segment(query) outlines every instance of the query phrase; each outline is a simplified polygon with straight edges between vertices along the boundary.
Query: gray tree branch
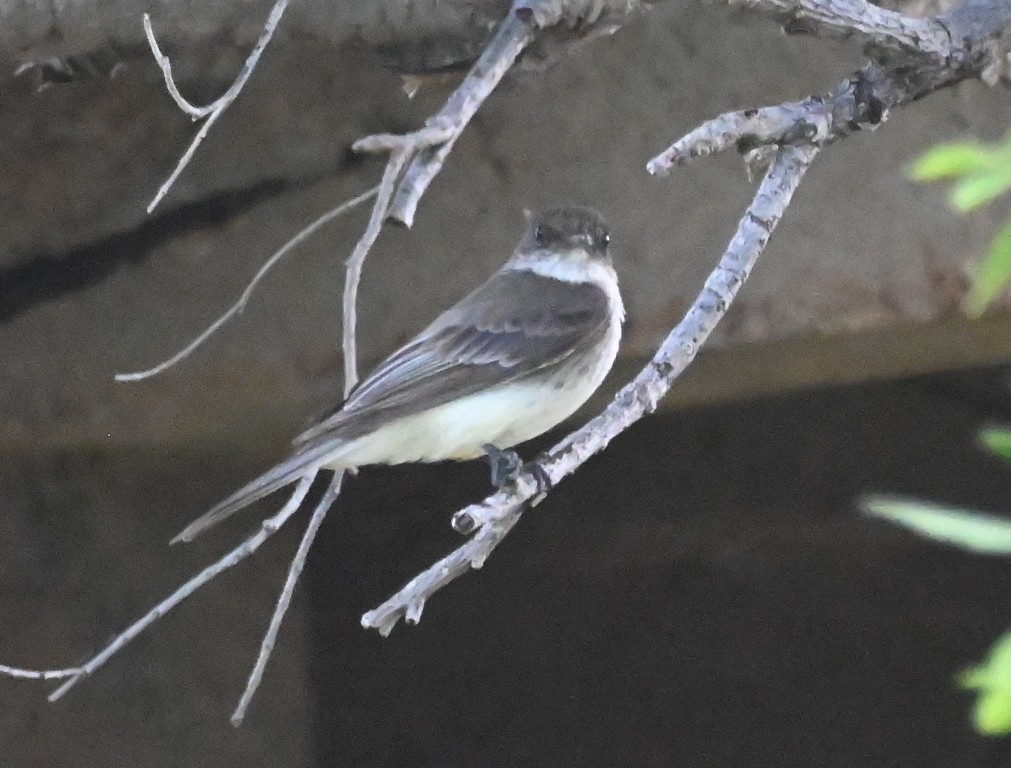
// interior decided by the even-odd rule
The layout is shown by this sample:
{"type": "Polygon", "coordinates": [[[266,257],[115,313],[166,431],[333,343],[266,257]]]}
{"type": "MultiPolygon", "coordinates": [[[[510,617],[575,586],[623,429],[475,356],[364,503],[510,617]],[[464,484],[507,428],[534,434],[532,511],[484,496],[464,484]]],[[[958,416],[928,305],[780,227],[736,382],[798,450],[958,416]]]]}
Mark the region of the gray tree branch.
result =
{"type": "Polygon", "coordinates": [[[618,23],[641,6],[641,0],[513,0],[508,13],[483,52],[460,85],[451,95],[442,109],[427,120],[424,128],[402,135],[380,134],[362,138],[351,146],[356,151],[373,153],[388,152],[389,157],[370,220],[349,261],[343,301],[343,346],[346,394],[357,381],[356,326],[357,291],[364,261],[387,219],[391,218],[411,227],[421,198],[443,166],[455,143],[477,111],[538,33],[560,25],[586,36],[601,26],[612,32],[618,23]]]}
{"type": "MultiPolygon", "coordinates": [[[[817,150],[817,146],[784,147],[773,162],[728,247],[684,319],[672,331],[647,367],[629,384],[621,390],[605,411],[562,441],[537,462],[554,487],[591,457],[605,449],[612,439],[654,409],[676,379],[693,360],[717,323],[722,319],[766,245],[817,150]]],[[[388,635],[402,615],[409,624],[418,622],[426,601],[433,593],[473,567],[478,569],[512,528],[539,488],[534,469],[526,468],[511,489],[498,491],[482,502],[456,512],[452,526],[461,533],[477,532],[467,543],[420,574],[380,606],[362,616],[362,625],[388,635]]]]}
{"type": "Polygon", "coordinates": [[[810,162],[823,147],[864,127],[875,128],[895,109],[968,77],[983,77],[995,60],[1003,61],[1007,54],[1004,33],[1011,23],[1011,4],[1004,0],[974,0],[923,25],[896,19],[896,15],[865,3],[815,0],[756,0],[750,5],[779,14],[783,9],[818,20],[805,31],[829,31],[835,38],[847,28],[874,41],[872,62],[840,85],[832,94],[766,108],[727,113],[704,123],[648,163],[648,172],[663,176],[679,165],[733,147],[750,156],[772,154],[772,164],[728,248],[683,321],[673,330],[649,365],[619,393],[606,411],[572,434],[536,463],[541,469],[527,468],[512,489],[502,490],[454,514],[452,524],[459,533],[475,533],[469,541],[413,579],[380,606],[362,616],[362,625],[388,635],[400,618],[416,624],[430,595],[473,567],[478,568],[513,527],[538,490],[536,475],[543,471],[554,486],[641,417],[650,412],[691,361],[740,288],[766,244],[810,162]],[[930,33],[921,50],[914,35],[939,28],[946,29],[947,45],[940,50],[941,38],[930,33]]]}
{"type": "MultiPolygon", "coordinates": [[[[725,113],[700,125],[647,165],[651,174],[665,175],[675,167],[733,146],[745,153],[762,146],[813,143],[822,146],[846,137],[857,130],[874,129],[888,118],[891,112],[938,90],[970,78],[985,78],[996,67],[1002,67],[1009,53],[1006,32],[1011,26],[1011,4],[1005,0],[972,0],[929,22],[929,28],[940,27],[949,39],[943,50],[936,50],[938,41],[934,35],[922,53],[903,45],[899,52],[877,47],[871,49],[872,61],[836,86],[830,93],[773,106],[725,113]]],[[[826,15],[824,6],[854,5],[846,1],[823,3],[818,0],[800,0],[788,3],[777,0],[755,0],[754,7],[776,9],[788,6],[826,15]]],[[[868,17],[860,29],[867,29],[879,10],[867,3],[868,17]]],[[[840,25],[845,17],[838,16],[834,23],[840,25]]],[[[815,25],[810,31],[817,33],[822,27],[815,25]]],[[[889,23],[884,29],[890,30],[896,25],[889,23]]]]}
{"type": "Polygon", "coordinates": [[[742,5],[772,12],[783,24],[788,34],[813,34],[821,37],[837,39],[859,38],[873,46],[885,49],[892,48],[912,53],[917,56],[928,55],[944,56],[950,46],[950,39],[943,24],[936,19],[922,19],[908,16],[870,4],[863,0],[740,0],[742,5]]]}

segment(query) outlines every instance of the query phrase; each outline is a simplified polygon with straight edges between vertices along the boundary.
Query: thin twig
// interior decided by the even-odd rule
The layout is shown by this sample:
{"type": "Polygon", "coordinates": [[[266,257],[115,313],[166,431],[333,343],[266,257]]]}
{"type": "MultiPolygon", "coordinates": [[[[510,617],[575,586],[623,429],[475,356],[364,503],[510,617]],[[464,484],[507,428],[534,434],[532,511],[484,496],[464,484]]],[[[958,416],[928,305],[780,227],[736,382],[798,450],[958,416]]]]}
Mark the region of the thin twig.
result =
{"type": "Polygon", "coordinates": [[[343,296],[342,348],[344,363],[344,394],[346,399],[358,380],[356,336],[357,320],[357,295],[365,258],[379,235],[397,180],[409,156],[408,151],[394,149],[385,168],[381,182],[377,188],[376,199],[367,225],[346,264],[346,272],[343,296]]]}
{"type": "Polygon", "coordinates": [[[167,90],[180,109],[195,120],[205,117],[214,110],[215,103],[202,107],[195,106],[183,97],[176,84],[172,72],[171,60],[162,52],[152,27],[150,14],[143,13],[143,26],[148,43],[156,62],[162,70],[167,90]]]}
{"type": "Polygon", "coordinates": [[[190,579],[113,639],[108,646],[82,666],[79,671],[49,695],[49,701],[56,701],[82,680],[91,675],[134,638],[203,585],[227,569],[237,564],[251,555],[295,513],[307,493],[315,477],[314,473],[301,478],[288,500],[279,512],[263,521],[258,531],[217,561],[190,579]]]}
{"type": "Polygon", "coordinates": [[[357,326],[357,295],[365,259],[388,217],[398,218],[410,227],[413,222],[413,213],[419,199],[438,170],[420,187],[412,183],[411,188],[415,189],[413,206],[407,219],[397,214],[395,208],[406,177],[403,169],[422,155],[431,156],[434,150],[443,150],[443,159],[480,105],[485,100],[525,46],[533,37],[533,17],[529,7],[553,4],[554,0],[514,0],[510,12],[462,84],[456,89],[440,112],[427,120],[424,128],[405,134],[377,134],[364,137],[353,143],[352,148],[355,152],[390,153],[368,224],[348,260],[343,297],[342,348],[344,363],[344,391],[346,397],[358,381],[356,332],[357,326]]]}
{"type": "Polygon", "coordinates": [[[212,126],[237,97],[254,70],[264,49],[269,43],[287,7],[289,0],[276,0],[264,25],[257,41],[232,84],[224,94],[213,102],[203,107],[194,106],[182,96],[174,80],[169,59],[161,52],[152,28],[149,15],[144,13],[144,29],[154,57],[162,71],[168,91],[178,106],[194,120],[208,118],[196,135],[168,178],[159,189],[147,208],[149,214],[164,197],[185,168],[212,126]]]}
{"type": "Polygon", "coordinates": [[[380,134],[363,137],[352,145],[353,151],[374,153],[389,152],[389,157],[369,224],[348,262],[343,301],[343,341],[345,396],[357,381],[356,318],[357,293],[364,261],[387,218],[398,220],[411,227],[419,200],[440,170],[456,142],[472,118],[522,52],[533,40],[537,32],[567,20],[587,34],[618,7],[625,16],[640,5],[639,0],[625,0],[610,4],[601,0],[513,0],[509,12],[462,83],[451,95],[441,110],[427,120],[423,129],[402,135],[380,134]],[[390,196],[383,193],[392,185],[390,196]]]}
{"type": "Polygon", "coordinates": [[[21,679],[43,680],[44,681],[60,679],[71,677],[81,674],[82,669],[79,667],[75,667],[64,669],[57,669],[35,670],[21,668],[0,664],[0,676],[11,677],[21,679]]]}
{"type": "Polygon", "coordinates": [[[229,320],[243,311],[258,284],[274,266],[290,252],[324,225],[374,196],[380,191],[377,186],[347,201],[325,213],[300,231],[272,255],[260,268],[246,287],[237,302],[232,306],[186,346],[169,358],[149,369],[137,372],[115,374],[115,380],[121,382],[129,382],[141,380],[154,376],[173,366],[190,355],[229,320]]]}
{"type": "MultiPolygon", "coordinates": [[[[382,636],[387,637],[402,616],[407,624],[413,625],[419,622],[426,602],[434,593],[471,569],[480,569],[487,558],[519,520],[522,510],[505,512],[495,520],[482,525],[466,543],[416,576],[382,604],[362,616],[361,623],[364,628],[376,629],[382,636]]],[[[522,494],[527,498],[528,491],[525,487],[522,494]]]]}
{"type": "MultiPolygon", "coordinates": [[[[411,227],[421,198],[443,166],[455,143],[473,117],[520,55],[535,38],[538,32],[564,22],[580,27],[582,35],[593,35],[593,29],[606,26],[609,32],[614,30],[614,16],[628,15],[640,6],[639,0],[607,3],[600,0],[513,0],[508,13],[462,83],[451,95],[441,110],[428,120],[428,126],[436,126],[446,134],[437,141],[415,142],[409,164],[400,181],[395,196],[386,215],[411,227]]],[[[389,150],[368,137],[356,143],[355,148],[360,151],[389,150]]],[[[412,138],[412,133],[403,138],[412,138]]]]}
{"type": "Polygon", "coordinates": [[[410,227],[421,198],[442,167],[457,140],[481,105],[489,96],[519,55],[533,40],[537,28],[556,23],[560,18],[560,11],[552,17],[540,17],[531,11],[531,6],[547,7],[553,3],[540,3],[536,0],[516,0],[491,40],[464,80],[434,117],[433,121],[451,128],[451,134],[440,144],[421,149],[412,160],[397,191],[388,215],[410,227]]]}
{"type": "MultiPolygon", "coordinates": [[[[673,329],[648,366],[620,392],[604,412],[554,447],[545,458],[536,462],[554,487],[591,457],[604,449],[614,437],[656,408],[657,403],[694,358],[717,323],[722,318],[765,247],[797,187],[819,149],[813,145],[783,148],[776,156],[727,249],[683,320],[673,329]]],[[[417,576],[380,606],[362,616],[362,625],[387,636],[402,615],[408,623],[417,623],[427,598],[471,567],[479,568],[516,522],[539,487],[534,469],[527,468],[513,487],[498,491],[479,504],[469,506],[454,515],[453,527],[465,533],[477,530],[470,541],[417,576]]]]}
{"type": "Polygon", "coordinates": [[[201,126],[168,178],[162,184],[154,197],[149,203],[146,210],[149,215],[165,196],[191,160],[199,146],[219,117],[224,113],[222,109],[211,114],[201,126]]]}
{"type": "Polygon", "coordinates": [[[274,647],[282,622],[290,602],[295,587],[304,567],[308,553],[327,512],[339,494],[344,473],[338,471],[333,477],[326,491],[314,510],[289,569],[284,586],[279,597],[267,631],[262,640],[260,650],[240,700],[230,720],[233,726],[238,727],[242,724],[249,705],[261,681],[264,670],[274,647]]]}

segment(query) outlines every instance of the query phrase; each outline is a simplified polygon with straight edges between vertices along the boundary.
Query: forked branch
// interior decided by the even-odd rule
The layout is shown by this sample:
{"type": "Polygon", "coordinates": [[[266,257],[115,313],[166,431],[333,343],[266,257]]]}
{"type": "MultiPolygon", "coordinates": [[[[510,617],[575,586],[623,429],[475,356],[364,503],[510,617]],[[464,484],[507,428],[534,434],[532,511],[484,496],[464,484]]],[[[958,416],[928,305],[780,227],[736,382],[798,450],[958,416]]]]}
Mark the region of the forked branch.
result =
{"type": "Polygon", "coordinates": [[[145,629],[167,613],[202,586],[224,571],[250,556],[295,513],[308,492],[315,475],[311,474],[301,479],[284,506],[280,511],[262,522],[259,531],[214,563],[190,579],[117,636],[100,652],[80,667],[78,671],[50,694],[49,701],[56,701],[79,682],[92,674],[145,629]]]}
{"type": "MultiPolygon", "coordinates": [[[[845,0],[756,0],[747,4],[776,12],[789,11],[795,21],[802,18],[812,22],[803,31],[860,34],[881,47],[896,48],[902,53],[882,56],[839,85],[831,94],[770,107],[727,113],[704,123],[648,163],[647,170],[654,175],[667,175],[675,166],[734,147],[750,158],[774,159],[733,240],[684,320],[671,333],[648,367],[618,394],[606,411],[560,443],[538,465],[554,485],[570,474],[590,456],[604,449],[611,439],[651,410],[689,363],[730,304],[766,244],[802,176],[820,148],[865,127],[876,127],[892,110],[964,78],[982,75],[994,58],[1007,55],[992,45],[1011,21],[1011,4],[997,0],[973,0],[943,17],[921,23],[864,3],[845,0]]],[[[453,527],[461,533],[476,532],[468,542],[410,581],[386,602],[362,616],[362,625],[387,635],[402,616],[409,623],[418,622],[426,600],[436,591],[472,567],[478,568],[516,523],[538,487],[533,469],[523,473],[515,485],[453,515],[453,527]]]]}
{"type": "MultiPolygon", "coordinates": [[[[818,150],[815,146],[783,148],[774,160],[730,244],[683,320],[673,329],[648,366],[630,383],[623,388],[604,412],[554,447],[546,457],[536,462],[554,486],[581,466],[588,458],[604,450],[612,439],[655,408],[658,402],[694,358],[717,323],[722,319],[765,247],[799,183],[818,150]]],[[[477,530],[467,543],[420,574],[380,606],[362,616],[362,625],[388,635],[400,617],[415,624],[420,618],[425,603],[433,593],[473,567],[478,569],[513,527],[538,489],[537,472],[529,467],[522,472],[514,487],[496,492],[483,501],[453,515],[453,527],[464,534],[477,530]]]]}
{"type": "Polygon", "coordinates": [[[153,31],[149,14],[145,13],[143,19],[146,36],[155,59],[162,71],[167,90],[181,110],[190,115],[193,120],[206,119],[170,175],[165,181],[147,207],[148,214],[160,203],[188,164],[213,125],[237,97],[254,70],[263,51],[269,43],[290,0],[276,0],[255,44],[236,78],[224,94],[213,102],[202,107],[194,106],[182,96],[174,79],[170,60],[162,52],[153,31]]]}
{"type": "Polygon", "coordinates": [[[389,153],[383,177],[368,225],[349,259],[343,301],[343,334],[342,343],[346,395],[358,380],[356,336],[357,314],[357,294],[364,261],[388,217],[411,227],[420,199],[441,169],[456,142],[480,107],[539,32],[560,24],[579,28],[585,35],[606,22],[612,24],[616,16],[623,18],[639,7],[639,0],[513,0],[509,12],[464,80],[438,113],[428,118],[422,129],[402,135],[380,134],[364,137],[351,146],[356,152],[389,153]]]}

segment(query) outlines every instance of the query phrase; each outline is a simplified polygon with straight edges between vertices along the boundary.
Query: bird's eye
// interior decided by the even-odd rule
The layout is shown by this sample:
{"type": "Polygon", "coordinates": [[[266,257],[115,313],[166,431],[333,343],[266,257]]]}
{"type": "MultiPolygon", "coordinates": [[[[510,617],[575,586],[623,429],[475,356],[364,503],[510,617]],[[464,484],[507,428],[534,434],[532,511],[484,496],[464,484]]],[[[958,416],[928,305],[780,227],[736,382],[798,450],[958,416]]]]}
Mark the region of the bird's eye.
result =
{"type": "Polygon", "coordinates": [[[601,241],[604,247],[609,246],[611,239],[610,234],[605,232],[601,237],[601,241]]]}
{"type": "Polygon", "coordinates": [[[534,230],[534,238],[536,242],[539,246],[543,246],[545,242],[546,234],[545,229],[543,225],[537,225],[534,230]]]}

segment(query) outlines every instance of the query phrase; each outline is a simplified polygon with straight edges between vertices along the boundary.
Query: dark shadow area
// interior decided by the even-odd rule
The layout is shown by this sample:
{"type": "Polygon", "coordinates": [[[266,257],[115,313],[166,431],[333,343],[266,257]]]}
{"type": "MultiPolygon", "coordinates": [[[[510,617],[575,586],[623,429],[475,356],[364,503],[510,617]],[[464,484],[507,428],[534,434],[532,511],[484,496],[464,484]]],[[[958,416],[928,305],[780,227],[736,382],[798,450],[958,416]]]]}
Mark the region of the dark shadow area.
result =
{"type": "Polygon", "coordinates": [[[974,434],[984,422],[1011,421],[1011,398],[1002,372],[981,371],[810,393],[659,416],[634,428],[527,516],[482,570],[457,581],[430,602],[419,627],[398,627],[388,640],[358,627],[359,616],[457,542],[447,523],[453,509],[484,494],[488,483],[483,465],[365,470],[351,485],[322,532],[307,572],[310,678],[315,689],[317,765],[424,766],[467,765],[582,766],[653,765],[758,766],[1002,766],[1011,764],[1011,745],[976,736],[967,720],[972,698],[954,686],[953,674],[984,657],[989,646],[1011,623],[1011,559],[973,557],[862,516],[853,501],[866,491],[909,494],[1008,514],[1011,468],[977,447],[974,434]]]}
{"type": "MultiPolygon", "coordinates": [[[[488,493],[484,463],[371,469],[352,480],[322,528],[259,692],[241,730],[229,724],[305,522],[304,512],[252,557],[202,589],[57,704],[45,702],[52,685],[0,678],[0,768],[92,768],[105,765],[271,768],[278,766],[748,766],[978,768],[1011,766],[1011,742],[982,739],[969,726],[972,698],[953,684],[955,673],[979,661],[1011,621],[1011,559],[971,556],[860,515],[853,501],[868,491],[910,494],[1010,515],[1011,468],[975,444],[982,423],[1011,423],[1011,400],[1002,371],[979,371],[820,391],[657,416],[633,428],[528,514],[482,570],[458,580],[431,600],[418,627],[398,626],[387,640],[360,628],[359,616],[460,541],[447,524],[453,510],[488,493]]],[[[281,502],[271,498],[189,546],[166,546],[183,525],[269,464],[271,456],[191,449],[108,455],[56,454],[7,456],[0,466],[0,619],[4,627],[0,663],[35,665],[79,663],[180,583],[236,544],[281,502]]]]}
{"type": "Polygon", "coordinates": [[[320,174],[296,180],[278,178],[261,181],[247,188],[230,190],[195,201],[182,203],[152,215],[132,230],[116,233],[65,252],[24,254],[14,265],[0,269],[0,322],[6,322],[37,305],[96,284],[127,264],[138,265],[159,247],[181,235],[191,236],[197,229],[218,227],[266,201],[318,181],[330,173],[325,170],[320,174]]]}

